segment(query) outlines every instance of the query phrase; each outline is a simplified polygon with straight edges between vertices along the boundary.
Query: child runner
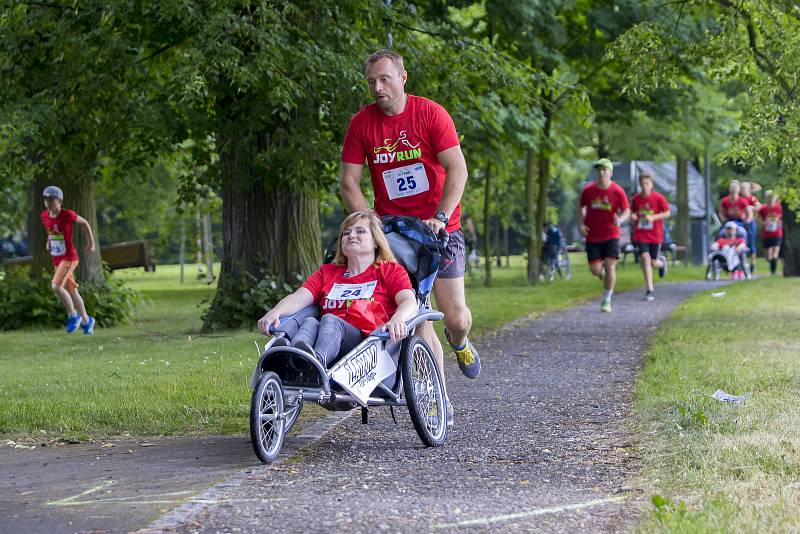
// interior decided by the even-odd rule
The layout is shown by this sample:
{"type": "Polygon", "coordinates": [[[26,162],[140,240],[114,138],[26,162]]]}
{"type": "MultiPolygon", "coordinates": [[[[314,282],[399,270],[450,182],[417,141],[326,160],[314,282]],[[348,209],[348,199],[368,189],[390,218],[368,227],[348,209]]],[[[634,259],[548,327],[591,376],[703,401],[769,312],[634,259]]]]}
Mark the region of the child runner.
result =
{"type": "Polygon", "coordinates": [[[661,244],[663,240],[663,220],[670,216],[670,208],[665,198],[659,193],[653,190],[653,176],[645,172],[638,177],[642,192],[633,196],[632,203],[631,222],[634,228],[632,241],[638,249],[647,288],[644,300],[654,301],[653,267],[658,268],[660,278],[665,275],[667,262],[665,257],[661,254],[661,244]]]}
{"type": "Polygon", "coordinates": [[[82,227],[87,239],[86,251],[91,254],[95,249],[93,233],[87,220],[80,216],[74,211],[62,208],[63,192],[58,186],[47,186],[43,192],[45,208],[41,213],[41,220],[46,229],[48,236],[46,247],[50,252],[55,271],[52,281],[52,289],[67,310],[66,332],[71,334],[81,326],[85,335],[93,335],[95,319],[87,314],[83,300],[78,290],[79,286],[74,277],[73,273],[78,264],[78,255],[73,242],[73,228],[76,223],[82,227]]]}
{"type": "Polygon", "coordinates": [[[763,224],[762,231],[763,246],[770,266],[770,272],[773,276],[776,272],[778,259],[782,242],[782,208],[777,194],[770,190],[765,193],[765,204],[761,206],[758,214],[763,224]]]}
{"type": "Polygon", "coordinates": [[[744,222],[748,233],[746,242],[750,252],[750,269],[751,273],[755,271],[757,253],[756,240],[756,235],[757,225],[756,221],[757,215],[761,207],[761,204],[757,197],[753,194],[761,189],[760,185],[753,182],[741,182],[741,196],[751,205],[750,217],[744,222]]]}
{"type": "Polygon", "coordinates": [[[612,182],[613,164],[608,158],[601,158],[593,164],[596,171],[596,180],[585,187],[580,196],[577,213],[580,232],[586,239],[586,248],[590,271],[604,282],[605,289],[601,306],[602,312],[612,312],[611,302],[616,280],[615,268],[619,255],[620,225],[628,219],[630,212],[627,196],[621,186],[612,182]]]}

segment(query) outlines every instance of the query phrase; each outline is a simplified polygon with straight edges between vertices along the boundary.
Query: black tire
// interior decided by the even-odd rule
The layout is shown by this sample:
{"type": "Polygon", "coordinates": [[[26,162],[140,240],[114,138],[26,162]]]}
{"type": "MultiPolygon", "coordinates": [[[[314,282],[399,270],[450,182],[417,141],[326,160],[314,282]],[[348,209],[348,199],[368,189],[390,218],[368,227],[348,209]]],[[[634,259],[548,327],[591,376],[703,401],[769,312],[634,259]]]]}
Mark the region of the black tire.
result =
{"type": "Polygon", "coordinates": [[[260,461],[266,463],[272,463],[278,456],[282,447],[285,431],[284,406],[282,385],[279,377],[274,372],[268,371],[261,375],[251,398],[250,421],[250,428],[251,442],[255,452],[260,461]]]}
{"type": "Polygon", "coordinates": [[[422,442],[429,447],[437,447],[443,445],[446,439],[448,430],[447,423],[445,391],[441,375],[431,349],[425,341],[418,336],[412,335],[403,344],[400,359],[404,393],[412,422],[422,442]]]}

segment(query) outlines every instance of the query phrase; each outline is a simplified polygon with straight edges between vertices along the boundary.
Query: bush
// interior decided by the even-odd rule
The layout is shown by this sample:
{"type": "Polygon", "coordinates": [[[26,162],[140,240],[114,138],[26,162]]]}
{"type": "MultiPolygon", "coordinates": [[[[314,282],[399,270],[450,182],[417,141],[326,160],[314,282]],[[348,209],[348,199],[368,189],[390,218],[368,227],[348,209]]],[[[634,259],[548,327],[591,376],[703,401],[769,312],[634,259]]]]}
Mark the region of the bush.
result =
{"type": "MultiPolygon", "coordinates": [[[[252,327],[263,314],[285,296],[294,291],[291,285],[283,282],[275,275],[263,270],[259,279],[246,272],[240,274],[235,277],[227,274],[224,279],[219,282],[225,286],[219,288],[213,302],[202,314],[204,330],[234,329],[248,326],[252,327]]],[[[298,286],[303,279],[298,274],[297,281],[298,286]]]]}
{"type": "MultiPolygon", "coordinates": [[[[31,279],[29,266],[2,269],[3,276],[0,280],[0,330],[14,330],[30,326],[54,327],[63,324],[65,319],[64,307],[52,291],[50,279],[45,278],[31,279]]],[[[140,297],[137,292],[124,286],[122,281],[114,278],[107,272],[105,284],[81,284],[80,291],[88,312],[96,318],[98,325],[105,327],[123,323],[131,316],[140,297]]]]}

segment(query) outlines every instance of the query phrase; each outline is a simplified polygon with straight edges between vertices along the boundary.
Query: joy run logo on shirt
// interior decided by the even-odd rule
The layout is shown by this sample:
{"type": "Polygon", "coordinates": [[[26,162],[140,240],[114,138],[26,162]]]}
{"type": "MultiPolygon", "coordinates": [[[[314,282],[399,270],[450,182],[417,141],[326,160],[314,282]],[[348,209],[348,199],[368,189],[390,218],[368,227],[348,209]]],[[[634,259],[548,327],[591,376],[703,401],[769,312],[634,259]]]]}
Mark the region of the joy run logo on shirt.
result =
{"type": "Polygon", "coordinates": [[[597,209],[607,211],[611,211],[611,204],[607,197],[601,198],[595,198],[591,203],[591,209],[597,209]]]}
{"type": "Polygon", "coordinates": [[[422,157],[422,151],[419,147],[421,143],[412,144],[408,138],[407,133],[404,129],[400,133],[397,139],[393,141],[389,138],[383,140],[384,145],[372,148],[375,155],[374,163],[390,163],[396,161],[405,161],[422,157]],[[397,147],[401,145],[408,149],[397,151],[397,147]]]}

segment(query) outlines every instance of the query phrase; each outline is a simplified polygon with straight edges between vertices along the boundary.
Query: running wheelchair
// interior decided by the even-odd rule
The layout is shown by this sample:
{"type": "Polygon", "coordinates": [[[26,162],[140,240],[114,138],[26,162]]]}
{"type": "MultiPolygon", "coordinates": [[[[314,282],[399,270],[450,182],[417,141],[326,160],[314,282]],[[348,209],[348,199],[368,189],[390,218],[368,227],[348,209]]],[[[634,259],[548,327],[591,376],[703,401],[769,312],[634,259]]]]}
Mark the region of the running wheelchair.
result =
{"type": "Polygon", "coordinates": [[[312,306],[281,319],[280,326],[273,331],[274,336],[264,348],[251,377],[250,435],[256,456],[264,463],[271,463],[278,457],[285,437],[296,421],[305,402],[313,402],[332,412],[362,408],[362,422],[367,423],[368,408],[378,406],[407,407],[414,427],[424,445],[434,447],[443,445],[447,436],[446,400],[443,379],[431,349],[425,341],[414,333],[415,329],[426,321],[442,320],[443,314],[430,308],[430,295],[442,255],[446,249],[449,237],[445,231],[437,238],[420,219],[400,216],[382,218],[383,230],[398,261],[408,272],[417,297],[419,313],[407,323],[409,335],[400,342],[392,342],[388,333],[376,329],[351,351],[326,368],[311,354],[299,348],[276,343],[281,337],[289,341],[305,318],[319,315],[318,307],[312,306]]]}
{"type": "MultiPolygon", "coordinates": [[[[706,280],[713,281],[719,280],[723,271],[730,273],[735,276],[740,273],[743,278],[750,280],[751,276],[750,267],[746,257],[749,253],[749,248],[745,247],[741,253],[737,253],[731,246],[726,249],[711,251],[708,256],[708,264],[705,276],[706,280]]],[[[735,237],[743,239],[747,242],[747,230],[741,226],[737,225],[735,237]]],[[[724,237],[724,226],[718,235],[718,237],[724,237]]]]}

